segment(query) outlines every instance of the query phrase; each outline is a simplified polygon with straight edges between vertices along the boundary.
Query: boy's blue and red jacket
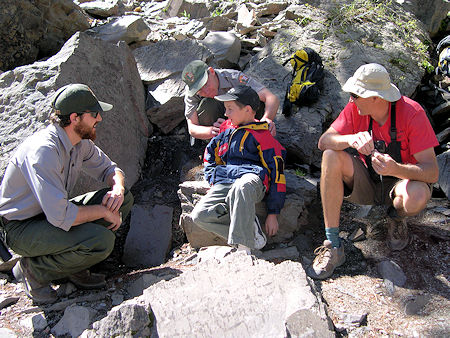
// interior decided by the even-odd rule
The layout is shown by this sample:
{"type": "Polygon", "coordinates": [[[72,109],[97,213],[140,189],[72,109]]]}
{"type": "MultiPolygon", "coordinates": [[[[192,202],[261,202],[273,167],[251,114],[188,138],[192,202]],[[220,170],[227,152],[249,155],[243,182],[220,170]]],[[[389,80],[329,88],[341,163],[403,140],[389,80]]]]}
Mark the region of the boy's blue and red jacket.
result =
{"type": "Polygon", "coordinates": [[[259,176],[266,188],[266,201],[269,214],[279,214],[284,204],[286,189],[286,182],[284,172],[284,163],[286,155],[286,151],[276,139],[269,133],[267,122],[253,122],[249,124],[233,128],[226,129],[212,139],[205,150],[204,159],[204,165],[205,179],[211,184],[225,184],[232,183],[237,179],[247,173],[253,173],[259,176]]]}

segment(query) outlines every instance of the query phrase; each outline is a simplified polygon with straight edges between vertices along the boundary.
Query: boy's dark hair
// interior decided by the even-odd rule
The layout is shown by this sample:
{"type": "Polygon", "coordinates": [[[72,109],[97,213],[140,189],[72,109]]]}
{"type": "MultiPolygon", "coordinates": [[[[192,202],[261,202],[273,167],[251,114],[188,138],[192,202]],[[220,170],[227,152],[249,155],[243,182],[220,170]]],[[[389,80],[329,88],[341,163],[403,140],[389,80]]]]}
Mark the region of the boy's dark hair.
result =
{"type": "MultiPolygon", "coordinates": [[[[243,108],[246,106],[247,106],[247,105],[236,100],[234,101],[238,107],[242,109],[243,108]]],[[[251,109],[255,112],[253,109],[253,108],[251,109]]]]}

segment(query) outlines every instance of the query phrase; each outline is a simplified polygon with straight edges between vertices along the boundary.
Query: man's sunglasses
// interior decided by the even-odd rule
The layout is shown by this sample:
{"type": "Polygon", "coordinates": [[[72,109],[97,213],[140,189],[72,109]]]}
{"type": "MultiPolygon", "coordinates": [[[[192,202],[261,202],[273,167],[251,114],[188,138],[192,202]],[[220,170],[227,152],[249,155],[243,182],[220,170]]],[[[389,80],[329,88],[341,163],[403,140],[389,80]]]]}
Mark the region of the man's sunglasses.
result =
{"type": "Polygon", "coordinates": [[[351,98],[354,99],[354,100],[359,98],[360,96],[357,95],[353,93],[350,93],[351,98]]]}
{"type": "Polygon", "coordinates": [[[81,116],[83,114],[88,114],[86,113],[92,114],[90,115],[94,118],[98,118],[97,117],[99,113],[100,112],[93,111],[89,111],[91,112],[85,112],[77,113],[78,116],[81,116]]]}

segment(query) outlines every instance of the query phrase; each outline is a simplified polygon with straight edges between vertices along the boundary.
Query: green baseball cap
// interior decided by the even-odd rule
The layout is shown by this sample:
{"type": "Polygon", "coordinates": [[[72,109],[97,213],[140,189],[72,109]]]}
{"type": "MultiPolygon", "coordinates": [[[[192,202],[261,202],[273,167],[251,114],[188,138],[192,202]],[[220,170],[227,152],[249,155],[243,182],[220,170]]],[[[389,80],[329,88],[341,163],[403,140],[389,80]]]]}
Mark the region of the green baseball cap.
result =
{"type": "Polygon", "coordinates": [[[191,96],[195,95],[206,83],[208,79],[208,65],[204,62],[200,60],[196,60],[189,63],[184,69],[182,73],[182,80],[187,84],[188,88],[188,95],[191,96]]]}
{"type": "Polygon", "coordinates": [[[114,105],[99,101],[89,87],[84,84],[69,84],[58,89],[55,94],[52,103],[53,108],[59,111],[59,115],[69,115],[74,112],[97,111],[104,112],[112,109],[114,105]]]}

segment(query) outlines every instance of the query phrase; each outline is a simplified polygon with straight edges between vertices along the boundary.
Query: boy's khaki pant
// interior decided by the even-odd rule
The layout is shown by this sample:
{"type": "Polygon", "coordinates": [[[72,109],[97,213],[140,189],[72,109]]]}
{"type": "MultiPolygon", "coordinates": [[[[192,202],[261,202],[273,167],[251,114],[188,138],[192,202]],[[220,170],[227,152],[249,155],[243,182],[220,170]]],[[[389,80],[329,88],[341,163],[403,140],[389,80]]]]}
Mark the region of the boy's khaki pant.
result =
{"type": "Polygon", "coordinates": [[[255,230],[254,223],[256,215],[255,212],[255,204],[259,202],[264,198],[265,188],[259,176],[255,174],[246,174],[241,177],[231,184],[215,184],[208,192],[197,204],[192,212],[191,216],[194,222],[200,227],[206,230],[214,233],[227,240],[228,244],[232,245],[241,244],[253,249],[255,246],[255,230]]]}
{"type": "MultiPolygon", "coordinates": [[[[62,278],[86,269],[107,258],[114,248],[115,234],[105,227],[106,223],[103,219],[93,222],[82,224],[72,227],[69,231],[65,231],[50,224],[43,213],[34,217],[21,221],[9,221],[4,227],[7,245],[15,252],[24,257],[30,257],[29,268],[37,281],[43,283],[62,278]]],[[[90,205],[101,204],[102,199],[109,187],[101,190],[89,193],[76,197],[70,201],[78,205],[90,205]]],[[[125,199],[120,209],[124,220],[132,208],[133,201],[133,195],[127,191],[125,195],[125,199]]]]}

